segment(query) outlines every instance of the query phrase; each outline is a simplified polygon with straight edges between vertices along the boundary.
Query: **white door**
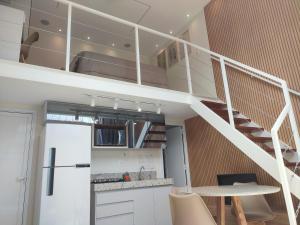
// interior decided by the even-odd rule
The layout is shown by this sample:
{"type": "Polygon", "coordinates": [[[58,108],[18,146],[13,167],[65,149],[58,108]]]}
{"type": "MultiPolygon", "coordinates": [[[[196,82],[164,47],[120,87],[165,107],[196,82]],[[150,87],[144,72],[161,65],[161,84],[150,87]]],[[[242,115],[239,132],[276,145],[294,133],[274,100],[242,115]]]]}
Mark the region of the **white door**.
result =
{"type": "Polygon", "coordinates": [[[182,128],[180,127],[172,127],[174,128],[167,129],[166,133],[167,139],[167,148],[165,152],[166,172],[167,177],[175,179],[174,180],[174,185],[177,187],[185,187],[187,184],[187,178],[185,161],[184,146],[182,128]]]}
{"type": "Polygon", "coordinates": [[[22,113],[2,112],[0,110],[0,176],[1,180],[0,191],[0,218],[1,224],[10,225],[18,225],[25,224],[24,217],[24,209],[26,189],[26,183],[30,181],[27,178],[27,167],[31,139],[31,132],[33,124],[33,115],[31,114],[22,113]]]}

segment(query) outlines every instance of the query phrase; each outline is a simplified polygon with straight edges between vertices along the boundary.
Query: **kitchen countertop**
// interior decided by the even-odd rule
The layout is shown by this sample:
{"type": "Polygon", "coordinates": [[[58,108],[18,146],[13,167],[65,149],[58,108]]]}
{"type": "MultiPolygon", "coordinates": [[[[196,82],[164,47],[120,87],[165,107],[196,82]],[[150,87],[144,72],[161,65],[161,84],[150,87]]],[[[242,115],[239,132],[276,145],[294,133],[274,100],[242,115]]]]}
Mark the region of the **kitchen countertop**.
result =
{"type": "Polygon", "coordinates": [[[126,182],[109,183],[105,183],[93,184],[92,186],[94,191],[97,192],[110,191],[114,190],[131,189],[140,188],[151,187],[166,186],[173,185],[174,183],[172,178],[168,178],[164,179],[160,179],[146,180],[141,180],[126,182]]]}

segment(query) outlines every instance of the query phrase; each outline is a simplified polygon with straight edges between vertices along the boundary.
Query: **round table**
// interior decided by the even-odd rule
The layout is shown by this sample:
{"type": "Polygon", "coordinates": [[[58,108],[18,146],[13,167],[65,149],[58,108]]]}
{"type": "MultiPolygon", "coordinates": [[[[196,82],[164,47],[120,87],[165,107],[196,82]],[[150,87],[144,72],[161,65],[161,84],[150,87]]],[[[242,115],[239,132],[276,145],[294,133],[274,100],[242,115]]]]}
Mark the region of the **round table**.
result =
{"type": "Polygon", "coordinates": [[[240,200],[239,196],[249,196],[260,195],[271,194],[279,192],[280,188],[278,187],[262,185],[248,185],[242,184],[244,185],[237,185],[215,186],[211,186],[193,187],[191,192],[198,194],[201,196],[210,197],[217,197],[217,225],[225,225],[225,197],[231,197],[233,205],[237,219],[238,225],[246,225],[247,223],[243,209],[240,200]]]}

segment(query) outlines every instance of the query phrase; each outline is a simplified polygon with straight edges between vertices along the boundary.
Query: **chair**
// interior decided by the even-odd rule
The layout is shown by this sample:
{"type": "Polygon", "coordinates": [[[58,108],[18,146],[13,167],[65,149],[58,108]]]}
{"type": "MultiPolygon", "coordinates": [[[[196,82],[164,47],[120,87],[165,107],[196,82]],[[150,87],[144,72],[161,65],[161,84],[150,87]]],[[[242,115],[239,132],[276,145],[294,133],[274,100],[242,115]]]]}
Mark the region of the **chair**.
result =
{"type": "MultiPolygon", "coordinates": [[[[275,216],[268,203],[263,195],[258,195],[254,196],[246,196],[240,197],[240,199],[245,215],[247,221],[252,222],[263,222],[272,220],[276,217],[275,216]]],[[[235,182],[234,185],[257,185],[257,183],[256,182],[244,183],[235,182]]]]}
{"type": "Polygon", "coordinates": [[[33,43],[39,40],[39,33],[37,32],[32,33],[23,43],[22,42],[20,53],[20,62],[21,62],[25,63],[27,58],[28,58],[31,47],[33,43]]]}
{"type": "Polygon", "coordinates": [[[170,194],[170,203],[173,225],[216,225],[215,221],[212,216],[201,197],[196,194],[192,193],[190,194],[170,194]]]}
{"type": "MultiPolygon", "coordinates": [[[[240,197],[240,199],[244,212],[247,221],[252,222],[263,222],[273,220],[275,216],[265,198],[263,195],[259,195],[255,196],[244,196],[240,197]]],[[[218,175],[217,177],[219,186],[220,185],[245,185],[249,184],[253,185],[257,185],[257,181],[256,174],[226,174],[224,175],[218,175]]],[[[231,203],[230,199],[226,199],[226,204],[231,204],[231,203]]],[[[232,209],[231,211],[233,215],[234,214],[234,210],[232,209]]]]}

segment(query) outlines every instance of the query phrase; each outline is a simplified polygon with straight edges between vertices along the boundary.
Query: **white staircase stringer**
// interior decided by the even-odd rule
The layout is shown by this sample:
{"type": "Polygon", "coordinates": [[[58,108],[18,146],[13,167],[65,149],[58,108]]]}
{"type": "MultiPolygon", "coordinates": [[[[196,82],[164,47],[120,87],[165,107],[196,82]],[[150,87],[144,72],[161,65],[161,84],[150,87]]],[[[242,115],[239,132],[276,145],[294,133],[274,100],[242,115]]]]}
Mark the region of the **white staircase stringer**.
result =
{"type": "MultiPolygon", "coordinates": [[[[192,109],[196,112],[212,126],[217,130],[233,144],[251,159],[259,166],[263,169],[276,180],[281,183],[280,177],[277,164],[276,159],[269,154],[239,131],[235,129],[222,118],[202,103],[196,98],[191,96],[190,101],[190,105],[192,109]]],[[[286,171],[288,179],[291,192],[300,200],[300,177],[291,171],[290,169],[286,168],[286,171]]]]}

